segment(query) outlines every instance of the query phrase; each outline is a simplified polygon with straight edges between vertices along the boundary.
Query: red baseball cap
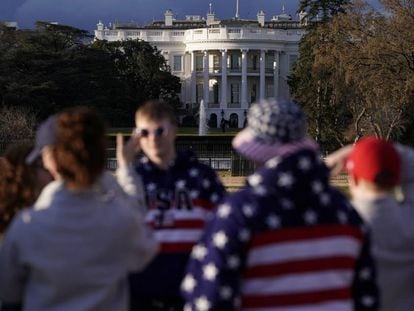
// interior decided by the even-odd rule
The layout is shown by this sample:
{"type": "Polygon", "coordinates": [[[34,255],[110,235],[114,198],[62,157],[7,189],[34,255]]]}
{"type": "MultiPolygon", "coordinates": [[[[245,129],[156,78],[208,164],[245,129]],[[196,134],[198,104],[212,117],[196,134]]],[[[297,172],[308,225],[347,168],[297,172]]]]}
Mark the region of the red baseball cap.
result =
{"type": "Polygon", "coordinates": [[[349,173],[356,177],[372,182],[380,186],[387,187],[392,187],[397,185],[400,180],[400,158],[398,153],[391,142],[371,136],[360,140],[356,143],[346,162],[346,167],[349,173]]]}

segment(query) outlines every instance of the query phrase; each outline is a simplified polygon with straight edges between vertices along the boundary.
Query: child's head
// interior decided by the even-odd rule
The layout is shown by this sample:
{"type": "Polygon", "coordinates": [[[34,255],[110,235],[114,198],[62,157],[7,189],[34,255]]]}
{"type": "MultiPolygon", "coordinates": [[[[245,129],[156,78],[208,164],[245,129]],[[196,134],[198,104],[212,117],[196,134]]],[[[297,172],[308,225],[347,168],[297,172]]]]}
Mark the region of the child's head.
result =
{"type": "Polygon", "coordinates": [[[367,137],[357,142],[349,156],[346,163],[346,167],[351,177],[357,184],[361,182],[370,189],[380,191],[388,191],[395,187],[400,182],[400,158],[392,143],[375,137],[367,137]]]}

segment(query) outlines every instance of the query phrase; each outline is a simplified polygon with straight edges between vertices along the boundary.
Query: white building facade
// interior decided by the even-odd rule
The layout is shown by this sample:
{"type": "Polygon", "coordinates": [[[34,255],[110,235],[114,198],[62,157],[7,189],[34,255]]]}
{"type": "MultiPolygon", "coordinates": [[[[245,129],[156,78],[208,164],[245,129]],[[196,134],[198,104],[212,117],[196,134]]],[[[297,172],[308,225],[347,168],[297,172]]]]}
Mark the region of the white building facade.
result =
{"type": "Polygon", "coordinates": [[[191,112],[203,99],[206,110],[206,115],[212,127],[219,127],[221,119],[228,119],[230,127],[243,127],[248,109],[251,104],[263,98],[289,99],[290,95],[287,80],[293,64],[298,59],[298,44],[305,31],[305,26],[302,22],[294,21],[286,14],[274,16],[269,21],[265,21],[265,15],[262,11],[257,14],[257,20],[244,20],[237,17],[229,20],[217,20],[211,8],[205,19],[200,16],[186,16],[185,20],[176,20],[172,12],[167,9],[164,21],[155,21],[148,25],[140,27],[132,23],[113,23],[109,28],[99,22],[95,31],[95,39],[111,41],[133,39],[145,40],[158,49],[166,59],[173,74],[180,78],[182,87],[180,97],[184,109],[191,112]]]}

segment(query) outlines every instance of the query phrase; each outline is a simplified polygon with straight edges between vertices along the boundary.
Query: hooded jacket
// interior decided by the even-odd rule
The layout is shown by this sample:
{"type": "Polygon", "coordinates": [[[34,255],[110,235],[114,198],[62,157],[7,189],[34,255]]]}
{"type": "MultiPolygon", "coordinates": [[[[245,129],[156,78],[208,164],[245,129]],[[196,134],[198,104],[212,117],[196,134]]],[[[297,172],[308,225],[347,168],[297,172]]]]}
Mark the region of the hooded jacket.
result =
{"type": "Polygon", "coordinates": [[[219,205],[215,217],[209,223],[199,243],[194,247],[182,286],[182,292],[185,297],[188,310],[328,310],[375,310],[378,305],[378,295],[375,279],[375,268],[370,254],[368,233],[360,217],[342,194],[330,186],[328,180],[328,171],[318,153],[308,149],[302,149],[284,157],[273,158],[249,177],[246,186],[219,205]]]}

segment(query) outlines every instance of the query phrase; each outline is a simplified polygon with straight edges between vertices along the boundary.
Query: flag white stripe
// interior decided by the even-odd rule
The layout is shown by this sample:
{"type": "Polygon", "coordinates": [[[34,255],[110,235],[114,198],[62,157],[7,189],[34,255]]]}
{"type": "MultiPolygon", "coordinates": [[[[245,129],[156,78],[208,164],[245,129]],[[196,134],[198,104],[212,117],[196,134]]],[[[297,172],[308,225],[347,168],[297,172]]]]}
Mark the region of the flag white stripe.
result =
{"type": "MultiPolygon", "coordinates": [[[[177,210],[175,209],[170,211],[166,210],[165,215],[168,217],[172,216],[174,220],[205,220],[206,218],[210,213],[204,209],[197,207],[192,210],[177,210]]],[[[146,222],[150,222],[154,220],[158,216],[160,212],[157,210],[149,210],[146,215],[145,220],[146,222]]]]}
{"type": "Polygon", "coordinates": [[[286,262],[293,260],[306,260],[316,258],[338,256],[346,256],[357,257],[361,247],[360,241],[353,237],[349,236],[339,236],[334,237],[326,237],[302,241],[292,241],[255,247],[251,248],[247,262],[247,266],[252,266],[262,264],[274,264],[286,262]]]}
{"type": "Polygon", "coordinates": [[[172,242],[170,243],[177,242],[197,242],[201,235],[202,231],[202,229],[164,229],[160,230],[155,230],[154,233],[156,240],[160,242],[172,242]]]}
{"type": "Polygon", "coordinates": [[[266,295],[289,294],[306,293],[314,291],[331,290],[346,288],[349,288],[352,282],[353,275],[353,271],[349,270],[331,270],[333,271],[315,272],[292,274],[283,277],[273,278],[263,278],[245,279],[242,286],[242,292],[246,295],[266,295]]]}
{"type": "Polygon", "coordinates": [[[243,308],[243,310],[248,311],[353,311],[353,303],[350,301],[334,301],[336,302],[321,303],[309,305],[291,306],[292,307],[287,306],[279,307],[257,308],[243,308]]]}

